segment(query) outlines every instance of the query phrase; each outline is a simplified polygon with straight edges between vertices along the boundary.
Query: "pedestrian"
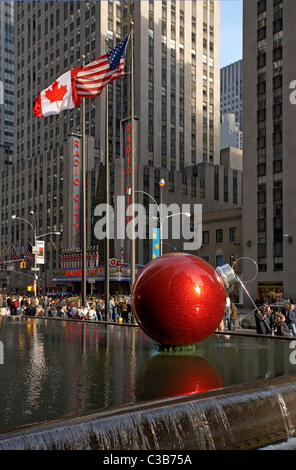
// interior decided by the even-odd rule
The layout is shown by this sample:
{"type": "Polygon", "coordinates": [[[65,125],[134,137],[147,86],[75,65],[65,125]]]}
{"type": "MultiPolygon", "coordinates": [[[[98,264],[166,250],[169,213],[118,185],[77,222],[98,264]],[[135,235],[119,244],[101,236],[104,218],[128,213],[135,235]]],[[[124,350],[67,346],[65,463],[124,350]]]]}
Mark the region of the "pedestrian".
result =
{"type": "Polygon", "coordinates": [[[87,319],[89,320],[93,320],[93,321],[97,320],[96,308],[96,304],[94,303],[92,303],[89,310],[88,309],[87,315],[87,319]]]}
{"type": "Polygon", "coordinates": [[[291,304],[286,316],[286,322],[289,329],[290,335],[291,336],[296,336],[296,326],[295,328],[296,317],[294,308],[294,304],[291,304]]]}
{"type": "Polygon", "coordinates": [[[117,305],[117,311],[118,319],[122,318],[123,320],[123,300],[121,296],[118,300],[117,305]]]}
{"type": "Polygon", "coordinates": [[[59,315],[61,319],[62,318],[68,318],[67,305],[65,304],[61,307],[59,315]]]}
{"type": "Polygon", "coordinates": [[[37,305],[36,309],[35,310],[35,316],[40,317],[44,317],[44,310],[41,305],[37,305]]]}
{"type": "Polygon", "coordinates": [[[44,309],[44,316],[47,317],[52,317],[54,316],[53,311],[51,307],[51,304],[48,304],[48,306],[45,306],[44,309]]]}
{"type": "Polygon", "coordinates": [[[99,321],[103,321],[103,309],[102,300],[100,299],[98,299],[96,303],[96,310],[97,318],[99,321]]]}
{"type": "Polygon", "coordinates": [[[235,304],[233,303],[232,302],[231,307],[230,322],[231,326],[231,330],[234,331],[236,328],[236,322],[237,318],[238,310],[235,304]]]}
{"type": "Polygon", "coordinates": [[[29,299],[28,302],[28,306],[26,307],[25,312],[24,312],[26,316],[35,316],[35,308],[31,303],[31,299],[29,299]]]}
{"type": "Polygon", "coordinates": [[[231,328],[230,318],[231,312],[231,308],[230,299],[228,296],[226,299],[226,303],[224,315],[224,321],[225,325],[228,329],[230,332],[231,328]]]}
{"type": "Polygon", "coordinates": [[[276,327],[278,320],[279,316],[281,313],[279,309],[278,308],[274,310],[271,310],[270,317],[270,323],[271,333],[274,337],[276,327]]]}
{"type": "Polygon", "coordinates": [[[117,320],[117,314],[114,299],[114,297],[111,297],[109,303],[109,315],[110,321],[112,321],[116,322],[117,320]]]}
{"type": "Polygon", "coordinates": [[[256,326],[257,334],[267,334],[268,332],[268,330],[266,322],[263,315],[264,315],[264,312],[259,311],[261,310],[256,310],[254,315],[255,317],[256,326]]]}
{"type": "Polygon", "coordinates": [[[31,300],[31,304],[34,308],[38,307],[36,306],[39,305],[39,301],[38,297],[34,296],[31,300]]]}
{"type": "Polygon", "coordinates": [[[123,312],[122,310],[123,321],[124,323],[128,323],[129,322],[129,318],[131,313],[131,307],[128,299],[125,299],[125,302],[123,304],[123,312]]]}
{"type": "Polygon", "coordinates": [[[290,336],[290,333],[289,328],[286,323],[285,320],[285,316],[281,314],[279,317],[279,319],[276,330],[276,334],[280,336],[290,336]]]}

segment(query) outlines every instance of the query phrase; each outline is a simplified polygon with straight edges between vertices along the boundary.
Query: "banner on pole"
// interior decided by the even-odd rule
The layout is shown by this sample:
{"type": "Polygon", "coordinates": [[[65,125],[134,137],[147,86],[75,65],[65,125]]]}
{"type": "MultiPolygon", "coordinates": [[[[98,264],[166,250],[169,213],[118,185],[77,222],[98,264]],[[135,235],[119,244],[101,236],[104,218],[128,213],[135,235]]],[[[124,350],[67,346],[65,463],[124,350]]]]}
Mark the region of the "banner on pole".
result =
{"type": "Polygon", "coordinates": [[[44,264],[45,262],[44,252],[45,248],[44,245],[44,241],[41,241],[37,240],[35,245],[39,247],[39,253],[35,255],[36,257],[36,264],[44,264]]]}
{"type": "Polygon", "coordinates": [[[157,258],[160,254],[160,229],[158,228],[153,228],[153,232],[152,249],[152,259],[153,259],[157,258]]]}

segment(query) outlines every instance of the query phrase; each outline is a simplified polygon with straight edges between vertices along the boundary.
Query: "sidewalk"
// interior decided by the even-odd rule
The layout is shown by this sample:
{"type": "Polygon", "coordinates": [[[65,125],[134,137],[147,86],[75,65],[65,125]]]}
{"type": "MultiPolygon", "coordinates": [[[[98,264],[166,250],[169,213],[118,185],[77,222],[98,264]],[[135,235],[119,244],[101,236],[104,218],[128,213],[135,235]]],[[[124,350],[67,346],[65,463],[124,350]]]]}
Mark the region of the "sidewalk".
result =
{"type": "Polygon", "coordinates": [[[288,336],[282,336],[267,334],[258,334],[255,328],[245,329],[240,326],[236,326],[236,330],[232,331],[225,329],[220,331],[216,330],[215,333],[216,334],[228,335],[241,336],[253,337],[269,339],[287,340],[291,341],[292,340],[296,340],[296,337],[288,336]]]}

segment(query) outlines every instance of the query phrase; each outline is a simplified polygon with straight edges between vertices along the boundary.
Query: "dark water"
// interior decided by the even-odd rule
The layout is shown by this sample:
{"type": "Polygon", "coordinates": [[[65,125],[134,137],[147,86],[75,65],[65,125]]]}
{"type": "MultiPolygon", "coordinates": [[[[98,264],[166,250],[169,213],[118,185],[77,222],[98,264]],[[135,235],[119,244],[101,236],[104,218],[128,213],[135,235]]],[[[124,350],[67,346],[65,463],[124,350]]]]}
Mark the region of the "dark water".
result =
{"type": "Polygon", "coordinates": [[[0,432],[26,425],[64,417],[88,414],[96,411],[149,400],[153,400],[191,394],[221,388],[225,386],[294,373],[296,366],[291,364],[289,358],[291,353],[290,342],[284,341],[220,335],[213,335],[204,342],[196,345],[191,351],[168,353],[160,352],[157,345],[138,328],[82,322],[61,321],[55,320],[0,317],[0,339],[4,348],[4,364],[0,364],[0,432]]]}

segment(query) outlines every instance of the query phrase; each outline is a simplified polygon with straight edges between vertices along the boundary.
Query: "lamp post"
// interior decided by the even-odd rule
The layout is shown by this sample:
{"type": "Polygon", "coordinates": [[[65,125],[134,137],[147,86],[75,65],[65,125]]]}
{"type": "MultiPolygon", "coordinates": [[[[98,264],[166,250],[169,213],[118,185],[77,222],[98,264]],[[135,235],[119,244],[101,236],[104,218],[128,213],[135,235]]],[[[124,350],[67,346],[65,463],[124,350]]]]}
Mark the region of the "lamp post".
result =
{"type": "MultiPolygon", "coordinates": [[[[141,193],[146,195],[151,198],[155,205],[157,206],[159,215],[156,217],[152,217],[155,221],[155,219],[159,221],[160,235],[160,253],[162,256],[163,252],[163,242],[164,244],[162,237],[162,226],[163,220],[169,218],[180,215],[186,215],[186,217],[190,217],[191,215],[190,213],[180,212],[179,212],[175,214],[171,214],[164,217],[162,217],[162,206],[161,208],[162,202],[162,197],[160,197],[160,204],[158,205],[156,201],[153,197],[153,196],[146,192],[142,190],[136,190],[135,193],[141,193]]],[[[162,187],[166,184],[163,178],[159,183],[159,186],[162,187]]],[[[127,190],[127,194],[131,194],[131,189],[130,186],[127,190]]],[[[165,243],[175,249],[176,252],[176,247],[172,247],[174,246],[165,243]]]]}
{"type": "MultiPolygon", "coordinates": [[[[40,238],[42,238],[48,235],[54,235],[52,234],[60,235],[61,233],[57,231],[48,232],[44,234],[37,236],[36,233],[36,229],[27,219],[20,217],[15,216],[17,215],[12,215],[11,218],[15,220],[20,220],[25,222],[32,228],[34,239],[34,246],[35,248],[37,244],[37,240],[40,238]]],[[[34,254],[34,268],[35,274],[34,279],[36,282],[36,296],[38,292],[37,293],[38,284],[37,282],[38,276],[36,272],[37,270],[37,265],[36,254],[34,254]]],[[[29,213],[34,214],[33,210],[29,213]]]]}
{"type": "Polygon", "coordinates": [[[165,180],[163,179],[159,180],[160,194],[159,219],[160,237],[160,255],[164,254],[163,253],[162,233],[162,195],[162,189],[165,185],[165,180]]]}

